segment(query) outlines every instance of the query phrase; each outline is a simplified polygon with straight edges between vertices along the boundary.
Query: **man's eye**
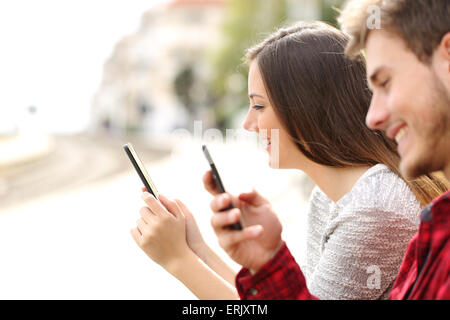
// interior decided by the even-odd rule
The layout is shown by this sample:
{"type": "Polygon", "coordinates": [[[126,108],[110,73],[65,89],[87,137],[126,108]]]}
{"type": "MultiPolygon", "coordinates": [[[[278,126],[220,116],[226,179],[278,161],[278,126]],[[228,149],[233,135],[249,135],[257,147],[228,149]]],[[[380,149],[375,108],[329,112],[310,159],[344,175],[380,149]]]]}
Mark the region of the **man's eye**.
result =
{"type": "Polygon", "coordinates": [[[265,108],[261,105],[259,105],[255,104],[254,106],[253,104],[253,109],[258,110],[263,109],[261,108],[265,108]]]}
{"type": "Polygon", "coordinates": [[[388,79],[384,81],[380,84],[380,87],[385,88],[389,83],[389,79],[388,79]]]}

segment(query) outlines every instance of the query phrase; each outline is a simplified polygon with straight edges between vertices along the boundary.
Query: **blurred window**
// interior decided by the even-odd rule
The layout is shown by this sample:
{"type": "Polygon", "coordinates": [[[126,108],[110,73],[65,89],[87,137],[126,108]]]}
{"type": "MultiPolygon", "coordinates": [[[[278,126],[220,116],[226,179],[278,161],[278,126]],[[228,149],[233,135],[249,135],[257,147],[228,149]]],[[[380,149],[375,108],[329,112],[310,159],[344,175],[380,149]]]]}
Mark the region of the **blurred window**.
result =
{"type": "Polygon", "coordinates": [[[185,18],[185,22],[188,24],[199,24],[203,22],[204,18],[204,13],[203,11],[195,10],[187,10],[184,12],[185,18]]]}

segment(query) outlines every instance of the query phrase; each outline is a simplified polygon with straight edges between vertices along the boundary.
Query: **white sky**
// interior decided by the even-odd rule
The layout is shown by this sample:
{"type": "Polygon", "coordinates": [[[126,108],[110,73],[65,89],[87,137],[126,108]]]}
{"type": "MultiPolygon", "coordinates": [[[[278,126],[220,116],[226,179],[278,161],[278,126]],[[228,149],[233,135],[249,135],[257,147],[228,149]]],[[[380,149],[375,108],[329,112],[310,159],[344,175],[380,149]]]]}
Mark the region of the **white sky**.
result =
{"type": "Polygon", "coordinates": [[[117,41],[125,35],[135,32],[139,25],[142,14],[155,4],[169,0],[89,0],[68,1],[52,0],[13,0],[15,1],[0,1],[0,133],[10,130],[14,125],[26,122],[26,108],[31,105],[38,107],[36,119],[46,132],[70,132],[82,130],[87,123],[91,99],[100,82],[104,63],[111,53],[117,41]]]}

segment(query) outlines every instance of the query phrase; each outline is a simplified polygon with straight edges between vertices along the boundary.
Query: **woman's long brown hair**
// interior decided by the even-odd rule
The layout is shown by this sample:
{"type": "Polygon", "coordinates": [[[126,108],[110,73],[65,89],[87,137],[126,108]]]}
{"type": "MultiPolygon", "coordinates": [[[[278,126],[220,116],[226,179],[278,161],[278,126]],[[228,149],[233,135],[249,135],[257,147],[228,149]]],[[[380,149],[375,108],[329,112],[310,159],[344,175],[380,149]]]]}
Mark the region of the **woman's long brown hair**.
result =
{"type": "Polygon", "coordinates": [[[367,84],[365,63],[363,57],[352,61],[343,54],[349,38],[339,30],[322,22],[302,22],[290,27],[280,29],[262,42],[248,50],[246,57],[248,63],[255,60],[259,66],[266,89],[276,114],[302,153],[311,160],[320,164],[333,167],[344,167],[374,165],[380,163],[384,164],[405,180],[423,206],[448,189],[449,185],[442,174],[430,174],[410,181],[404,178],[399,171],[400,157],[396,150],[396,143],[380,131],[372,131],[364,124],[372,96],[367,84]]]}

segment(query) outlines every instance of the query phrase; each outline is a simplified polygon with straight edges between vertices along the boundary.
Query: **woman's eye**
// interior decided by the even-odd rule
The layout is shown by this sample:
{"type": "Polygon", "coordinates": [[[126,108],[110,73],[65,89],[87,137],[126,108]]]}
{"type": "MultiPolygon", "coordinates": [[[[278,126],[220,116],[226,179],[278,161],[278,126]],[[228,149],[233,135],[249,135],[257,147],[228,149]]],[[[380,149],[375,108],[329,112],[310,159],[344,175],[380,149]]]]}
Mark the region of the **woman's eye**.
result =
{"type": "Polygon", "coordinates": [[[263,109],[261,108],[265,108],[261,105],[259,105],[255,104],[254,106],[253,104],[253,109],[258,110],[263,109]]]}

